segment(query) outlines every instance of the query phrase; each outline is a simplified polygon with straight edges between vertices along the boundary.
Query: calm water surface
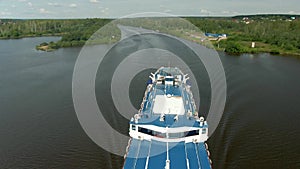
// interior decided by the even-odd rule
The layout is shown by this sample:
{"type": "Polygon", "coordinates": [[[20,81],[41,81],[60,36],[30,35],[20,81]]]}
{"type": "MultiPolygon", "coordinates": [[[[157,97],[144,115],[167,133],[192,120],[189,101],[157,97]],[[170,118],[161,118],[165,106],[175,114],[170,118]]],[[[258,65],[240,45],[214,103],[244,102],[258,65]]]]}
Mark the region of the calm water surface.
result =
{"type": "MultiPolygon", "coordinates": [[[[51,52],[39,52],[34,49],[35,45],[45,41],[54,41],[59,39],[55,37],[44,37],[40,38],[28,38],[16,40],[0,40],[0,169],[18,169],[47,168],[64,169],[69,168],[76,169],[87,168],[91,169],[102,168],[122,168],[123,158],[111,154],[102,149],[92,142],[82,129],[77,119],[72,100],[72,75],[75,62],[81,48],[66,48],[51,52]]],[[[208,142],[214,168],[247,168],[292,168],[300,168],[300,129],[299,125],[300,115],[300,60],[291,57],[271,56],[267,54],[232,56],[220,53],[226,74],[228,87],[225,111],[219,127],[208,142]]],[[[145,88],[144,78],[137,78],[140,86],[131,98],[133,104],[139,104],[141,93],[145,88]]],[[[148,77],[148,72],[138,75],[142,77],[148,77]]],[[[125,131],[128,129],[122,125],[125,131]]]]}

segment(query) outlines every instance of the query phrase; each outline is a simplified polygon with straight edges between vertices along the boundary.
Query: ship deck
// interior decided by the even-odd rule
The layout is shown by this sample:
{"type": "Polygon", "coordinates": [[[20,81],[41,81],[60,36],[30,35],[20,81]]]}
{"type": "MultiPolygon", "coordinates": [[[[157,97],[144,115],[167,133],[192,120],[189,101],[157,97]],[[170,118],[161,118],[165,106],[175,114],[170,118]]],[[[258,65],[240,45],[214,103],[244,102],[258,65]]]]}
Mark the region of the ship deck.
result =
{"type": "Polygon", "coordinates": [[[192,103],[191,94],[190,92],[187,92],[187,89],[181,86],[176,87],[172,86],[158,85],[154,84],[151,90],[146,92],[144,100],[141,108],[141,112],[144,116],[139,120],[139,124],[152,124],[163,127],[177,127],[184,126],[199,127],[199,123],[196,122],[194,118],[187,119],[186,116],[188,112],[195,112],[195,108],[192,103]],[[166,120],[162,122],[159,119],[161,113],[165,113],[166,120]],[[173,120],[176,115],[178,115],[179,120],[176,122],[173,120]],[[172,95],[172,97],[167,97],[168,93],[172,95]]]}
{"type": "Polygon", "coordinates": [[[130,122],[130,136],[132,137],[127,151],[124,165],[124,169],[207,169],[211,168],[210,160],[204,143],[207,139],[207,132],[208,127],[204,117],[201,121],[196,110],[196,106],[192,94],[190,90],[190,86],[186,85],[186,76],[176,69],[168,68],[163,68],[159,69],[159,73],[153,74],[154,82],[149,84],[145,92],[139,113],[135,115],[130,122]]]}
{"type": "Polygon", "coordinates": [[[161,169],[165,168],[167,156],[169,156],[170,164],[170,169],[205,169],[210,168],[210,162],[208,158],[206,149],[204,143],[195,143],[191,142],[187,143],[183,142],[168,142],[170,143],[156,141],[156,140],[149,141],[145,140],[132,139],[130,143],[130,147],[125,161],[124,168],[137,169],[161,169]]]}

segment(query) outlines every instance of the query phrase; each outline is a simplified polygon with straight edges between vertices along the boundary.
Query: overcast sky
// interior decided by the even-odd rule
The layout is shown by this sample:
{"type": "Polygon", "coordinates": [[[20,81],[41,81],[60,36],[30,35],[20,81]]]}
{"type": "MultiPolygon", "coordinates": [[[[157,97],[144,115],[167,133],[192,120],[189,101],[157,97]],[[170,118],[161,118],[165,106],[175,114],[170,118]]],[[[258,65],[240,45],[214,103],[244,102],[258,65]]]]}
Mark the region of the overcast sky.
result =
{"type": "Polygon", "coordinates": [[[231,16],[245,14],[265,14],[269,13],[276,14],[300,14],[300,0],[51,0],[47,1],[39,0],[0,0],[0,18],[92,18],[96,17],[105,18],[116,18],[121,17],[135,13],[152,12],[159,12],[166,13],[178,16],[231,16]]]}

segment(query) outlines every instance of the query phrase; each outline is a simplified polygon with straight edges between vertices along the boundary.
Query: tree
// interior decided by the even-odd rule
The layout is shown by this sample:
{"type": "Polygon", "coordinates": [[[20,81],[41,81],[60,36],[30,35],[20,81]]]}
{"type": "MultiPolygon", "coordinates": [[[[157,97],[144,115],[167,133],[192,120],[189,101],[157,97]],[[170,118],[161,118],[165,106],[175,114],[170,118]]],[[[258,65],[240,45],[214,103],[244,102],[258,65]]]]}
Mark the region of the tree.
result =
{"type": "Polygon", "coordinates": [[[238,43],[230,41],[228,41],[226,45],[225,52],[233,54],[237,54],[245,52],[244,51],[241,45],[238,43]]]}

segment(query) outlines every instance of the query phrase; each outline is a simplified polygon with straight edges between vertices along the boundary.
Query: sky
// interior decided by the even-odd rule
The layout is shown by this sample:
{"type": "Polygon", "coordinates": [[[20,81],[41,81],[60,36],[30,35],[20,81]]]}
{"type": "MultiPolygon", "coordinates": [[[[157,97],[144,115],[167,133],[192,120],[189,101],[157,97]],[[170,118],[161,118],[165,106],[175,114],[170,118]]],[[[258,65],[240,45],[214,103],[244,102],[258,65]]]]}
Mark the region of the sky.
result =
{"type": "Polygon", "coordinates": [[[155,12],[165,13],[177,16],[233,16],[237,15],[260,14],[300,14],[300,0],[51,0],[47,1],[41,0],[0,0],[0,18],[14,18],[23,19],[38,18],[43,19],[48,18],[52,19],[65,18],[115,18],[124,17],[134,13],[155,12]]]}

